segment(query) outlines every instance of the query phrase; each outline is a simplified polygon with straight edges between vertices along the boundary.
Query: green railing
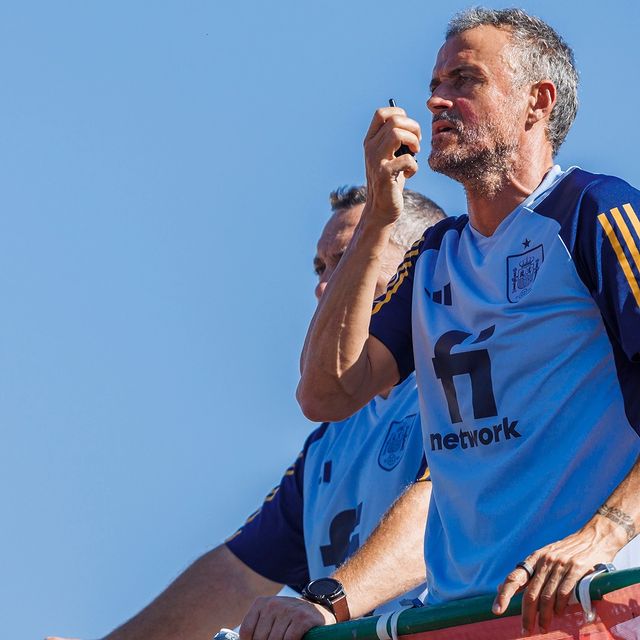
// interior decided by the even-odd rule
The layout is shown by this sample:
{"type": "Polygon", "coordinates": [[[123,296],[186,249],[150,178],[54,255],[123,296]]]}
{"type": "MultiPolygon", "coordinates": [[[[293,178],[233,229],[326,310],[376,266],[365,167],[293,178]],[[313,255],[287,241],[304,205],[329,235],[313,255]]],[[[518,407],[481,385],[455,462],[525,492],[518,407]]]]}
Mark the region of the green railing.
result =
{"type": "MultiPolygon", "coordinates": [[[[489,620],[497,617],[491,611],[494,595],[484,595],[456,601],[445,604],[404,610],[399,616],[397,623],[398,636],[407,635],[489,620]]],[[[377,640],[376,626],[379,616],[372,616],[353,621],[312,629],[305,635],[304,640],[377,640]]],[[[640,582],[640,567],[603,574],[593,580],[590,587],[591,600],[600,600],[605,594],[640,582]]],[[[500,617],[520,615],[521,611],[522,594],[517,594],[512,600],[506,612],[500,617]]]]}

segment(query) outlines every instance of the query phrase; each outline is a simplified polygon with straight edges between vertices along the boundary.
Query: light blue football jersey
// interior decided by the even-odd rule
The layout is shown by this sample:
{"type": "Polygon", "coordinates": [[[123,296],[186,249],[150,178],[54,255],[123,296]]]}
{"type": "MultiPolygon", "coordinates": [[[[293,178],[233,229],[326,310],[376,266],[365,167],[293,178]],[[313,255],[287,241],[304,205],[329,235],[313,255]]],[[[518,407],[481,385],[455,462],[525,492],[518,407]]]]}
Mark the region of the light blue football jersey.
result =
{"type": "Polygon", "coordinates": [[[413,246],[385,294],[374,305],[370,331],[393,352],[403,377],[416,368],[427,459],[434,485],[425,541],[429,602],[435,603],[494,591],[516,564],[536,549],[577,531],[595,513],[630,470],[640,451],[640,385],[640,219],[640,193],[621,180],[572,168],[564,173],[555,166],[537,190],[502,222],[491,237],[485,237],[470,226],[467,216],[440,222],[413,246]]]}
{"type": "MultiPolygon", "coordinates": [[[[401,493],[420,476],[424,479],[429,476],[424,464],[424,454],[415,376],[411,374],[385,398],[378,396],[353,416],[341,422],[332,423],[306,448],[304,468],[304,536],[308,566],[311,579],[327,576],[365,542],[378,524],[381,518],[401,493]]],[[[398,601],[392,601],[375,612],[399,608],[398,601]]],[[[403,595],[402,599],[415,597],[423,591],[422,587],[413,592],[403,595]]]]}
{"type": "MultiPolygon", "coordinates": [[[[351,417],[341,422],[322,424],[309,435],[299,456],[286,471],[279,485],[269,492],[262,506],[225,542],[229,550],[254,571],[276,582],[296,587],[298,591],[311,580],[327,576],[356,551],[372,532],[383,515],[408,486],[418,481],[427,481],[429,476],[424,455],[415,375],[411,374],[384,399],[379,396],[351,417]]],[[[411,599],[423,593],[421,587],[378,609],[377,613],[397,608],[400,600],[411,599]]]]}

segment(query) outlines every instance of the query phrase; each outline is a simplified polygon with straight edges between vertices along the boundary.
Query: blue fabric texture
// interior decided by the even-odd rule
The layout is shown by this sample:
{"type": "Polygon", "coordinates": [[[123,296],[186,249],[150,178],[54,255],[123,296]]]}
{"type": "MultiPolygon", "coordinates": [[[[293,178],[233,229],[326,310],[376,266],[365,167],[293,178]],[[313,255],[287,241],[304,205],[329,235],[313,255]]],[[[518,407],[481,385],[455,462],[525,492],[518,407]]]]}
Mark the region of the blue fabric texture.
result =
{"type": "MultiPolygon", "coordinates": [[[[387,398],[377,397],[353,416],[341,422],[323,424],[309,436],[299,457],[285,473],[279,486],[270,493],[262,506],[226,543],[230,550],[253,570],[274,581],[298,587],[313,579],[328,576],[360,547],[372,532],[384,514],[405,489],[414,482],[427,480],[429,475],[423,448],[415,375],[410,375],[403,383],[395,387],[387,398]]],[[[412,597],[423,591],[422,587],[408,595],[412,597]]]]}
{"type": "Polygon", "coordinates": [[[640,329],[639,300],[640,195],[621,180],[573,169],[563,172],[555,166],[536,191],[502,221],[491,237],[482,236],[465,217],[445,221],[427,233],[403,280],[408,286],[389,290],[371,318],[371,333],[389,347],[404,374],[412,357],[419,382],[422,424],[433,489],[425,542],[430,603],[493,592],[517,563],[538,548],[576,532],[590,518],[626,475],[640,454],[640,441],[637,436],[640,329]]]}

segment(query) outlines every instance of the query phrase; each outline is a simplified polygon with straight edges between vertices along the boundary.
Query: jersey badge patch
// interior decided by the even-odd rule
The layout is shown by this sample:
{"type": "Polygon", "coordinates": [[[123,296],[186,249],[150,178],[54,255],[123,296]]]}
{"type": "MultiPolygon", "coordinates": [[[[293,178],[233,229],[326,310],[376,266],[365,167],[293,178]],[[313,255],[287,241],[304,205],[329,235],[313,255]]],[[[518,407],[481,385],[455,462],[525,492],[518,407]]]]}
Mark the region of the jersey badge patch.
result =
{"type": "Polygon", "coordinates": [[[403,457],[408,439],[415,420],[416,414],[413,414],[400,421],[395,421],[391,423],[378,457],[378,462],[381,468],[385,470],[390,471],[397,466],[403,457]]]}
{"type": "Polygon", "coordinates": [[[541,244],[523,253],[509,256],[507,258],[507,293],[508,299],[512,304],[517,302],[531,292],[539,270],[544,260],[544,252],[543,245],[541,244]]]}

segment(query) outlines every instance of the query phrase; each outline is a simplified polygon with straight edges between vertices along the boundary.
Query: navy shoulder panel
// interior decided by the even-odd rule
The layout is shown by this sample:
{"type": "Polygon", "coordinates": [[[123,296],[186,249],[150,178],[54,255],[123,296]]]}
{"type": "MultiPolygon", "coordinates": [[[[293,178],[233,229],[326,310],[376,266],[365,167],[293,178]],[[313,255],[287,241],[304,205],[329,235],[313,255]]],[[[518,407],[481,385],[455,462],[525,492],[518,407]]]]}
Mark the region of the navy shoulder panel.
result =
{"type": "Polygon", "coordinates": [[[580,210],[581,201],[586,189],[595,179],[596,175],[579,169],[575,169],[561,179],[559,183],[545,199],[534,208],[537,213],[553,219],[559,223],[561,228],[560,235],[568,249],[573,253],[577,236],[579,219],[577,214],[580,210]]]}
{"type": "Polygon", "coordinates": [[[324,437],[325,433],[332,423],[328,422],[323,422],[320,426],[313,430],[306,440],[303,447],[303,458],[306,458],[306,454],[310,446],[314,443],[320,440],[324,437]]]}
{"type": "Polygon", "coordinates": [[[546,198],[534,208],[537,213],[556,220],[561,226],[560,236],[569,250],[573,255],[580,230],[581,223],[595,225],[595,220],[605,200],[616,200],[617,196],[624,197],[624,193],[630,188],[628,184],[619,178],[602,174],[597,174],[576,168],[567,173],[546,198]]]}
{"type": "Polygon", "coordinates": [[[636,392],[640,385],[640,261],[638,250],[640,239],[640,192],[620,178],[574,169],[567,174],[541,203],[534,207],[535,212],[556,220],[560,226],[560,237],[571,254],[576,271],[600,310],[612,348],[628,420],[640,434],[640,395],[636,392]]]}
{"type": "Polygon", "coordinates": [[[423,237],[424,239],[420,248],[420,252],[427,250],[438,250],[442,243],[444,237],[447,232],[455,228],[459,235],[467,224],[469,219],[467,215],[463,215],[456,217],[448,217],[442,220],[427,230],[423,237]]]}
{"type": "Polygon", "coordinates": [[[425,250],[439,250],[447,232],[453,229],[460,233],[469,221],[467,215],[456,218],[450,217],[442,220],[432,227],[427,229],[421,238],[413,244],[406,253],[395,275],[388,284],[386,291],[374,301],[369,331],[371,335],[383,343],[392,354],[397,363],[401,382],[415,369],[412,342],[412,309],[413,275],[416,263],[425,250]]]}
{"type": "Polygon", "coordinates": [[[304,492],[304,472],[307,453],[312,444],[319,441],[325,434],[331,423],[323,423],[311,432],[295,462],[287,469],[280,482],[266,497],[261,507],[247,518],[246,522],[225,543],[228,549],[245,564],[257,573],[277,583],[291,585],[296,588],[309,582],[309,575],[303,524],[304,492]]]}

